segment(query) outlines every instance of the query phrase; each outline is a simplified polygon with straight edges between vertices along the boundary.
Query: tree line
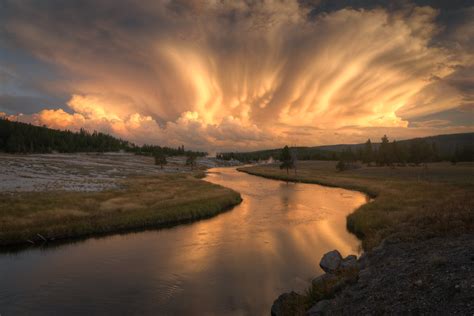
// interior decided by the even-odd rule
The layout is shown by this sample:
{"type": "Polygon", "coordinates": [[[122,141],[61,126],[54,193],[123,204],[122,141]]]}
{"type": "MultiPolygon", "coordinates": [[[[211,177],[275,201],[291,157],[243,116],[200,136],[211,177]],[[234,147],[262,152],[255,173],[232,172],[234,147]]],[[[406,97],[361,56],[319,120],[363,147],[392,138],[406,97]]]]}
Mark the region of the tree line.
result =
{"type": "MultiPolygon", "coordinates": [[[[358,161],[371,165],[383,166],[396,164],[400,165],[409,164],[413,164],[418,165],[423,163],[439,161],[451,161],[454,163],[464,161],[474,161],[474,142],[469,140],[474,136],[468,133],[466,134],[448,135],[444,135],[400,141],[391,141],[385,134],[380,143],[372,143],[370,139],[366,142],[362,144],[348,145],[337,145],[318,147],[293,147],[289,148],[290,152],[297,157],[299,161],[308,160],[330,160],[339,161],[348,167],[355,162],[358,161]]],[[[218,159],[228,160],[233,159],[248,163],[263,161],[267,161],[272,158],[281,161],[281,157],[283,149],[272,149],[252,152],[228,152],[216,154],[218,159]]]]}
{"type": "Polygon", "coordinates": [[[65,153],[98,151],[99,152],[125,150],[132,147],[132,144],[127,141],[113,137],[109,135],[95,131],[91,133],[83,129],[78,132],[56,130],[45,127],[24,123],[11,121],[6,119],[0,118],[0,150],[9,153],[50,153],[54,151],[65,153]]]}
{"type": "Polygon", "coordinates": [[[193,156],[204,156],[208,153],[185,150],[183,145],[177,148],[165,147],[154,145],[146,145],[138,146],[128,141],[117,138],[107,134],[95,131],[91,133],[82,128],[77,132],[56,130],[45,127],[19,122],[15,122],[4,118],[0,118],[0,151],[8,153],[19,153],[23,154],[38,153],[50,153],[55,152],[64,153],[87,152],[116,152],[121,150],[134,153],[140,155],[157,156],[161,155],[166,156],[176,156],[180,155],[193,156]]]}
{"type": "Polygon", "coordinates": [[[129,151],[133,152],[140,155],[157,157],[158,156],[187,156],[191,156],[202,157],[207,155],[207,152],[194,151],[190,150],[185,150],[184,145],[177,147],[179,148],[174,148],[155,145],[151,145],[145,144],[146,145],[132,147],[129,151]]]}
{"type": "MultiPolygon", "coordinates": [[[[237,160],[243,162],[249,163],[251,162],[268,160],[272,158],[277,160],[281,154],[282,149],[274,149],[270,150],[267,150],[251,152],[231,152],[217,153],[216,158],[224,160],[237,160]]],[[[337,152],[320,150],[312,148],[295,147],[291,149],[297,156],[299,160],[335,160],[339,157],[337,152]]]]}
{"type": "MultiPolygon", "coordinates": [[[[404,166],[407,164],[419,165],[443,160],[438,152],[437,146],[435,142],[429,142],[424,139],[414,139],[409,142],[399,143],[395,140],[391,142],[385,134],[381,139],[381,143],[374,146],[369,138],[363,146],[358,146],[354,152],[351,146],[348,146],[339,153],[336,168],[341,171],[357,167],[355,163],[359,161],[368,165],[385,166],[404,166]]],[[[296,175],[297,161],[298,159],[296,150],[285,146],[280,152],[279,159],[281,163],[279,169],[286,169],[288,175],[290,169],[294,169],[296,175]]],[[[474,143],[469,145],[457,146],[451,158],[451,163],[456,163],[460,161],[474,161],[474,143]]]]}
{"type": "MultiPolygon", "coordinates": [[[[408,142],[400,143],[395,140],[390,142],[388,137],[384,135],[381,140],[381,143],[374,146],[369,138],[363,147],[358,147],[355,151],[349,146],[341,152],[337,168],[340,170],[349,169],[355,161],[360,161],[368,165],[374,164],[378,166],[391,166],[395,165],[402,166],[408,164],[412,164],[417,165],[441,161],[446,159],[439,152],[435,142],[430,142],[424,139],[415,139],[408,142]]],[[[450,158],[451,162],[455,163],[459,161],[474,161],[474,155],[473,144],[469,145],[458,146],[450,158]]]]}

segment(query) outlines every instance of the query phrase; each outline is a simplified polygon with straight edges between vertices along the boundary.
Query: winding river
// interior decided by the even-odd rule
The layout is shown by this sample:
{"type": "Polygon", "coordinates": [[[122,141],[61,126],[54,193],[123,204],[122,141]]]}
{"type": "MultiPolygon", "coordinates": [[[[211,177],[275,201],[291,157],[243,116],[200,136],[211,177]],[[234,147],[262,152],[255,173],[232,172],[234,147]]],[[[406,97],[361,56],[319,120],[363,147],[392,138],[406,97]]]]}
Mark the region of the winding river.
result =
{"type": "Polygon", "coordinates": [[[319,259],[326,252],[337,247],[343,255],[358,253],[359,241],[345,229],[346,215],[367,201],[362,193],[310,184],[298,184],[266,179],[238,172],[233,168],[216,168],[209,171],[205,180],[231,188],[241,193],[244,201],[232,210],[210,219],[171,228],[95,238],[43,249],[35,248],[12,254],[0,254],[0,315],[15,315],[19,314],[92,315],[98,314],[121,315],[151,314],[158,315],[268,315],[273,301],[282,292],[293,290],[301,291],[307,288],[311,279],[321,271],[318,266],[319,259]]]}

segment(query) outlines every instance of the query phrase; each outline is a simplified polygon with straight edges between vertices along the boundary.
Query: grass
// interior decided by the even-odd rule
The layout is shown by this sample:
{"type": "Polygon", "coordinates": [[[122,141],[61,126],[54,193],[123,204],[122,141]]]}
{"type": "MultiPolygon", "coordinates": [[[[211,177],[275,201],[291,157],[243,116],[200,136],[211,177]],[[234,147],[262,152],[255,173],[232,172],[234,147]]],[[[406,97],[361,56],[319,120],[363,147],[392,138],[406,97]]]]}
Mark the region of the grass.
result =
{"type": "Polygon", "coordinates": [[[299,163],[296,176],[292,170],[288,176],[285,170],[280,170],[277,165],[265,165],[241,168],[239,170],[252,174],[274,179],[319,184],[345,188],[364,192],[374,199],[361,207],[347,217],[347,228],[362,240],[362,246],[366,251],[378,246],[383,239],[388,238],[399,240],[416,240],[429,237],[468,233],[473,233],[474,226],[474,164],[464,164],[452,165],[448,163],[436,163],[430,164],[426,167],[366,167],[340,172],[336,171],[336,162],[320,161],[305,161],[299,163]]]}
{"type": "Polygon", "coordinates": [[[157,227],[196,220],[213,216],[241,202],[240,194],[231,190],[199,179],[204,175],[200,172],[192,174],[175,174],[152,177],[144,177],[130,178],[123,181],[124,189],[99,192],[74,192],[56,191],[50,192],[0,193],[0,246],[10,245],[41,241],[43,237],[49,240],[83,236],[131,230],[141,228],[157,227]]]}

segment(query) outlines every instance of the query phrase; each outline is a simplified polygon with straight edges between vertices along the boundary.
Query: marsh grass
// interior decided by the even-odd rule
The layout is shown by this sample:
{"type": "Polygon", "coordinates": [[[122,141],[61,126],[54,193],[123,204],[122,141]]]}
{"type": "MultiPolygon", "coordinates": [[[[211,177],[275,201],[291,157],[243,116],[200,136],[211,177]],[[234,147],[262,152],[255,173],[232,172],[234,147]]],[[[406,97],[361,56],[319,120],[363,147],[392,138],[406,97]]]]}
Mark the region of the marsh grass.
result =
{"type": "Polygon", "coordinates": [[[202,172],[190,174],[173,174],[151,177],[130,178],[123,181],[121,190],[98,192],[71,192],[61,191],[10,193],[0,193],[0,246],[18,244],[30,241],[36,242],[43,237],[49,240],[115,232],[139,228],[156,227],[195,220],[210,217],[232,207],[241,201],[240,194],[231,190],[199,179],[203,177],[202,172]]]}
{"type": "Polygon", "coordinates": [[[365,250],[369,250],[376,246],[384,239],[388,237],[402,240],[416,240],[421,238],[466,233],[474,231],[474,165],[470,164],[460,164],[454,166],[448,163],[438,163],[430,164],[426,167],[364,167],[337,173],[335,162],[321,161],[308,161],[299,163],[297,175],[280,170],[277,165],[268,165],[240,168],[239,170],[252,174],[275,179],[309,183],[313,183],[361,191],[366,193],[374,199],[361,207],[347,217],[347,228],[362,240],[362,245],[365,250]]]}

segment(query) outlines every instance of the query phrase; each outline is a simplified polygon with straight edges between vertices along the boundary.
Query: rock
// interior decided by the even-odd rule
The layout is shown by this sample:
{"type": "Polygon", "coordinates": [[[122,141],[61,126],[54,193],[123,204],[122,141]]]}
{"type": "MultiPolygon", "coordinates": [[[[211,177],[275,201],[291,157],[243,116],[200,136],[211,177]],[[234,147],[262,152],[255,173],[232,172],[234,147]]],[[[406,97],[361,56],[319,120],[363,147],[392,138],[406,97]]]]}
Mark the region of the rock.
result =
{"type": "Polygon", "coordinates": [[[304,314],[304,297],[293,291],[289,293],[284,293],[279,296],[274,302],[271,308],[271,316],[302,315],[304,314]]]}
{"type": "Polygon", "coordinates": [[[325,254],[322,258],[320,262],[320,267],[326,272],[331,273],[335,273],[339,267],[342,261],[342,256],[336,249],[325,254]]]}
{"type": "Polygon", "coordinates": [[[329,300],[321,300],[307,311],[306,314],[308,316],[320,316],[328,314],[331,305],[331,301],[329,300]]]}
{"type": "Polygon", "coordinates": [[[350,255],[343,259],[342,263],[341,264],[340,268],[346,267],[350,267],[357,266],[357,264],[358,266],[357,257],[353,255],[350,255]]]}
{"type": "Polygon", "coordinates": [[[420,286],[423,284],[422,280],[417,280],[416,282],[415,280],[415,285],[420,286]]]}
{"type": "Polygon", "coordinates": [[[338,269],[338,273],[339,272],[343,274],[352,279],[356,279],[358,275],[359,269],[360,271],[360,266],[357,260],[357,257],[353,255],[349,255],[351,256],[348,256],[344,259],[343,260],[338,269]]]}

